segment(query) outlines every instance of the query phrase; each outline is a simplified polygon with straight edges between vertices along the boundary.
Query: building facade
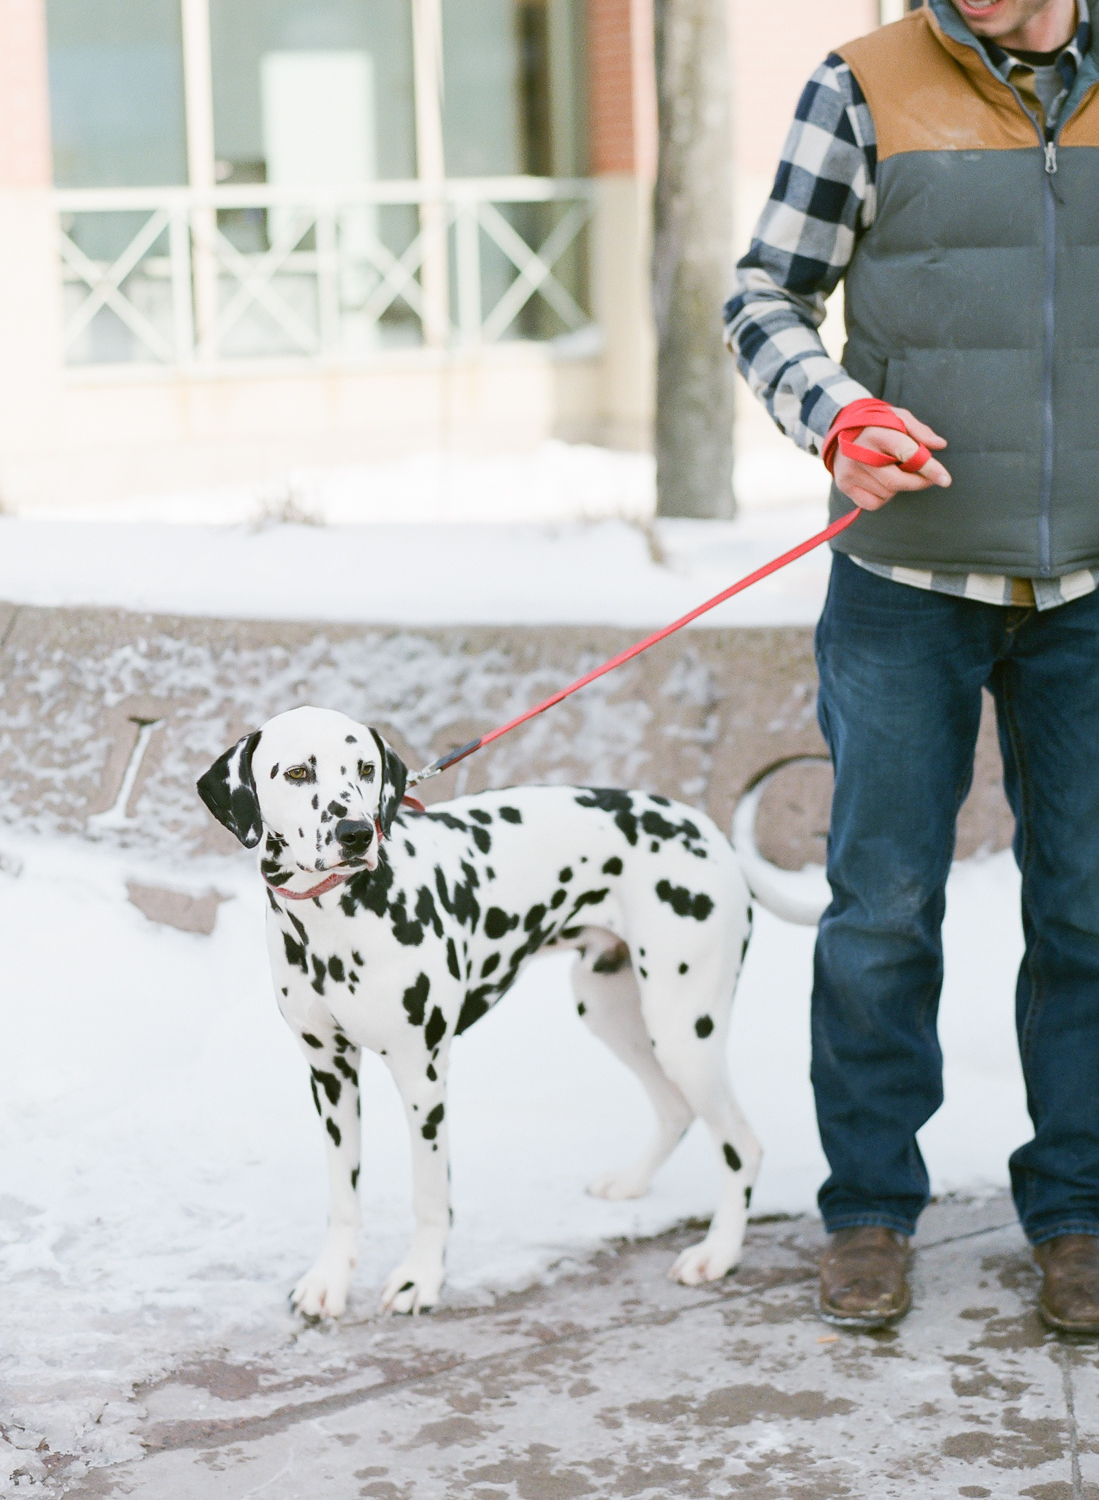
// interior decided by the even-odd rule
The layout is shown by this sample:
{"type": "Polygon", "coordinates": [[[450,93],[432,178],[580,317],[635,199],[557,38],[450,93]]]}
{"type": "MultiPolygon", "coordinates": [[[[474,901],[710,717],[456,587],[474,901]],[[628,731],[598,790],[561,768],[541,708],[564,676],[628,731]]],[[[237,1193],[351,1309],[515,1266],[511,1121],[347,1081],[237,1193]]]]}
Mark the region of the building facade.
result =
{"type": "MultiPolygon", "coordinates": [[[[652,413],[653,349],[648,281],[649,205],[657,155],[651,0],[95,0],[0,0],[0,323],[6,334],[0,370],[0,504],[55,504],[263,478],[295,466],[358,462],[426,447],[498,448],[529,445],[551,435],[631,447],[647,445],[652,413]]],[[[764,196],[800,85],[828,49],[883,19],[873,0],[729,0],[736,121],[737,251],[764,196]]]]}

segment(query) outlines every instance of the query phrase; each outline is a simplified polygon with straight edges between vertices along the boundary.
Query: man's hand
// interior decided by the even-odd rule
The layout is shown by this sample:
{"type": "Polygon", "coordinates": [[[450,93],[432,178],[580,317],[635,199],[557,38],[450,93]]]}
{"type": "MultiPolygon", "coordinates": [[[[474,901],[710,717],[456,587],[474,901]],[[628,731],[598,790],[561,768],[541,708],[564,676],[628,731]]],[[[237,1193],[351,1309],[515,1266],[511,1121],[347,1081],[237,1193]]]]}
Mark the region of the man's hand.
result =
{"type": "MultiPolygon", "coordinates": [[[[897,464],[879,468],[860,463],[837,452],[832,475],[839,490],[861,508],[870,511],[883,507],[899,492],[924,490],[932,485],[947,487],[951,484],[951,476],[942,464],[932,457],[916,474],[904,473],[897,464]]],[[[930,449],[941,450],[947,446],[946,441],[905,409],[895,408],[911,436],[888,428],[869,426],[852,438],[854,442],[869,449],[893,456],[903,462],[915,453],[920,442],[930,449]]]]}

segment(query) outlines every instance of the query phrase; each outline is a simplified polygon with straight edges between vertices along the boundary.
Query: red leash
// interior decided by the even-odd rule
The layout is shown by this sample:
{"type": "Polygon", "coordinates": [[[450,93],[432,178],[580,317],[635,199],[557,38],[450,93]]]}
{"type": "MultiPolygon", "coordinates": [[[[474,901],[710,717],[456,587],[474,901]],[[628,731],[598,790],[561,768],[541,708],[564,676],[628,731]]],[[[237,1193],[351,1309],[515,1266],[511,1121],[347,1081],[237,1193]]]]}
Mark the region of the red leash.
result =
{"type": "MultiPolygon", "coordinates": [[[[408,785],[412,786],[433,777],[553,706],[588,684],[613,670],[684,627],[706,612],[798,559],[834,537],[854,522],[861,512],[855,508],[820,532],[750,574],[672,623],[637,643],[512,720],[440,758],[409,778],[408,785]]],[[[875,453],[875,460],[885,459],[885,465],[897,461],[875,453]]]]}

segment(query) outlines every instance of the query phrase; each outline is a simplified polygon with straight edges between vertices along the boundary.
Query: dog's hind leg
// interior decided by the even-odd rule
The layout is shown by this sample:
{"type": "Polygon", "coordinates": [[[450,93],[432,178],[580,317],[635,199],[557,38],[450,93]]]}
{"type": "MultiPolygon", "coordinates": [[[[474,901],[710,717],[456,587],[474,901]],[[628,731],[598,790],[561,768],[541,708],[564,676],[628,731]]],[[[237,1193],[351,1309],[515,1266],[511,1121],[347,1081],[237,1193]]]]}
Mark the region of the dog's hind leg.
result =
{"type": "Polygon", "coordinates": [[[329,1186],[329,1222],[321,1254],[291,1292],[291,1306],[308,1318],[341,1316],[345,1308],[352,1270],[357,1260],[360,1221],[357,1189],[361,1149],[360,1107],[358,1079],[359,1050],[331,1025],[314,1016],[306,1029],[295,1028],[299,1044],[309,1063],[313,1100],[324,1124],[329,1186]]]}
{"type": "Polygon", "coordinates": [[[694,1110],[654,1057],[652,1044],[643,1020],[637,983],[626,944],[619,942],[579,957],[571,973],[580,1015],[591,1030],[636,1075],[646,1091],[657,1115],[657,1130],[643,1154],[626,1168],[604,1174],[588,1184],[591,1195],[612,1199],[634,1198],[645,1194],[657,1169],[665,1162],[694,1119],[694,1110]]]}
{"type": "Polygon", "coordinates": [[[718,1155],[721,1179],[719,1203],[704,1241],[683,1251],[668,1274],[689,1286],[720,1278],[737,1265],[747,1223],[748,1209],[762,1154],[760,1146],[734,1097],[728,1075],[726,1049],[731,1001],[720,997],[731,996],[735,975],[701,988],[713,998],[700,1006],[667,1005],[672,977],[651,973],[648,981],[642,980],[642,1011],[658,1062],[709,1130],[718,1155]]]}
{"type": "Polygon", "coordinates": [[[382,1307],[396,1313],[418,1313],[436,1304],[444,1281],[446,1244],[451,1221],[448,1131],[445,1105],[449,1036],[429,1052],[419,1043],[420,1031],[415,1031],[403,1047],[388,1049],[386,1059],[403,1100],[410,1133],[413,1183],[414,1240],[407,1256],[386,1280],[381,1299],[382,1307]]]}

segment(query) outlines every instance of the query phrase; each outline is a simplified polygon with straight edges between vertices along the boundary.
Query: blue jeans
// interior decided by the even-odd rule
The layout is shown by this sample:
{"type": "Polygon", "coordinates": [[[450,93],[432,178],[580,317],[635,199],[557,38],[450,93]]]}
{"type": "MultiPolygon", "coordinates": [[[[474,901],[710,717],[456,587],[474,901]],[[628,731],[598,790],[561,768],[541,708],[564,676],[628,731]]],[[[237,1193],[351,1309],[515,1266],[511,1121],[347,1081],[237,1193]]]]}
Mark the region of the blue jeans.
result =
{"type": "Polygon", "coordinates": [[[1099,1233],[1099,591],[1049,611],[984,604],[881,579],[836,553],[816,641],[820,681],[819,718],[836,770],[827,870],[834,896],[818,931],[812,1012],[812,1074],[821,1138],[831,1171],[818,1196],[828,1230],[878,1223],[910,1235],[928,1198],[929,1181],[915,1134],[942,1103],[942,1057],[936,1033],[942,971],[941,929],[958,812],[971,784],[983,686],[994,694],[1008,799],[1016,818],[1014,853],[1021,872],[1025,952],[1015,993],[1017,1033],[1034,1136],[1010,1157],[1012,1191],[1023,1228],[1035,1245],[1063,1233],[1099,1233]]]}

